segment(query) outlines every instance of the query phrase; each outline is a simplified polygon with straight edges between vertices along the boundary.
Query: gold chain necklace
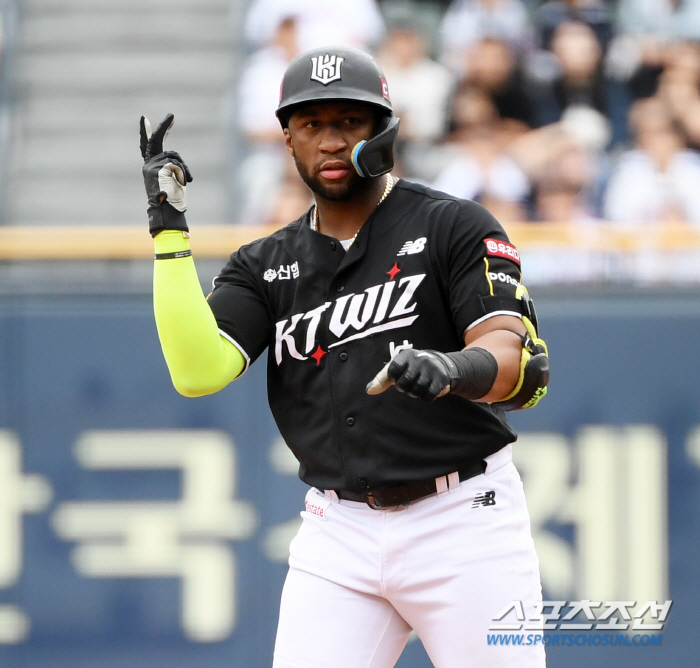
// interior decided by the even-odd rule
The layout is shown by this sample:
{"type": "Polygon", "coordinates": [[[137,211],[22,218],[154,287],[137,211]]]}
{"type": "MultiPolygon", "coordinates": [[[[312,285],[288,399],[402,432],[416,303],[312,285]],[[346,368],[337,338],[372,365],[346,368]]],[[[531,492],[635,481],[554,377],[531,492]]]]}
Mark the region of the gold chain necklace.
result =
{"type": "MultiPolygon", "coordinates": [[[[392,190],[394,185],[394,178],[389,174],[387,174],[385,189],[381,197],[376,206],[379,206],[386,198],[392,190]]],[[[316,232],[318,229],[318,212],[316,204],[313,210],[310,228],[316,232]]],[[[347,248],[354,242],[360,230],[358,229],[347,248]]]]}

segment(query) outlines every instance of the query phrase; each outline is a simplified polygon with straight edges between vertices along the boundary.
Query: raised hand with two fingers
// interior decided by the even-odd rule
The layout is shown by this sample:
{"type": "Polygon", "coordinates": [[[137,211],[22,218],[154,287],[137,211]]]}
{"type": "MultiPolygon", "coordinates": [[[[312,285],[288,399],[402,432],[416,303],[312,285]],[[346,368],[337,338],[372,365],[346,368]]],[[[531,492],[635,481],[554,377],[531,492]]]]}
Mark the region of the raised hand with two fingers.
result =
{"type": "Polygon", "coordinates": [[[163,142],[174,123],[174,115],[169,113],[153,132],[149,120],[143,115],[140,120],[140,150],[145,163],[142,170],[148,201],[149,229],[153,237],[165,229],[189,231],[184,214],[187,209],[186,198],[186,184],[193,180],[190,170],[176,151],[163,151],[163,142]]]}

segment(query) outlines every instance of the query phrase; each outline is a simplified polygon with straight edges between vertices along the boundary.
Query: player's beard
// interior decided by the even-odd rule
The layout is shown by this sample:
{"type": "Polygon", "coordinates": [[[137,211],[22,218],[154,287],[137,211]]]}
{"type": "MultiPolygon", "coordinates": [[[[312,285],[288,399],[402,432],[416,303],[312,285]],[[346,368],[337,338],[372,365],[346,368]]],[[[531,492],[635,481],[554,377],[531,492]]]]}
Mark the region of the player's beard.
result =
{"type": "Polygon", "coordinates": [[[353,169],[350,173],[350,179],[344,184],[338,184],[326,185],[316,176],[302,163],[298,159],[295,154],[294,159],[298,172],[302,179],[311,190],[315,194],[328,201],[339,202],[353,200],[369,191],[374,180],[360,177],[353,169]]]}

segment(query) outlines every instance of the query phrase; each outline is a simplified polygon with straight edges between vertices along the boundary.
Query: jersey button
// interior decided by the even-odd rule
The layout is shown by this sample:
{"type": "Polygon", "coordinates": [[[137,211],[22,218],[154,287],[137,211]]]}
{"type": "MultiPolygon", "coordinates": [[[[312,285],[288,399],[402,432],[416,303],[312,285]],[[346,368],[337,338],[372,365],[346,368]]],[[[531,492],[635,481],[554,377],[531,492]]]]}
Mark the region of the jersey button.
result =
{"type": "Polygon", "coordinates": [[[346,352],[342,352],[339,356],[339,359],[343,362],[347,361],[348,357],[347,353],[346,352]]]}
{"type": "Polygon", "coordinates": [[[348,417],[346,420],[347,425],[351,427],[352,426],[355,424],[355,419],[352,417],[348,417]]]}
{"type": "Polygon", "coordinates": [[[333,252],[336,248],[336,243],[335,241],[331,241],[330,243],[330,247],[333,252]]]}
{"type": "Polygon", "coordinates": [[[337,292],[341,292],[344,291],[344,286],[340,285],[342,286],[337,286],[336,290],[337,292]]]}
{"type": "Polygon", "coordinates": [[[370,487],[369,486],[366,480],[361,478],[359,479],[358,480],[358,484],[361,490],[362,489],[367,489],[370,487]]]}

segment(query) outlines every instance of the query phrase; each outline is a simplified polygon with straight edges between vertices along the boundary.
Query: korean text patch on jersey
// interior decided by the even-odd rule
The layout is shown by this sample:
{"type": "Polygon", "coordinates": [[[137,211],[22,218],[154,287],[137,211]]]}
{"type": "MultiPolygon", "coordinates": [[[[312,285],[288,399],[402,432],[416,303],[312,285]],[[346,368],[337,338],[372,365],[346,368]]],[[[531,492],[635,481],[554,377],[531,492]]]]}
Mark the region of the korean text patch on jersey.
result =
{"type": "Polygon", "coordinates": [[[516,248],[511,244],[507,242],[495,239],[488,238],[483,240],[485,241],[487,255],[505,258],[510,260],[520,266],[520,255],[516,248]]]}

